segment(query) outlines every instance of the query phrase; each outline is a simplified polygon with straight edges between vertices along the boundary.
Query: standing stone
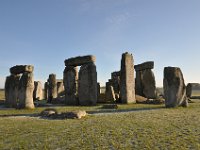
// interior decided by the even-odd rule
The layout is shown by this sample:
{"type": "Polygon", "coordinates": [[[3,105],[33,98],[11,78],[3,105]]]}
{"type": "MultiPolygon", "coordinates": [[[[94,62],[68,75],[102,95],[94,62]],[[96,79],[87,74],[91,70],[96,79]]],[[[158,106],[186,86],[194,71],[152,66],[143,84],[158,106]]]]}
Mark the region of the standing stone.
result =
{"type": "Polygon", "coordinates": [[[12,107],[17,108],[18,96],[18,92],[19,82],[20,76],[18,75],[11,75],[6,78],[5,87],[5,103],[7,107],[12,107]]]}
{"type": "Polygon", "coordinates": [[[42,100],[43,96],[43,94],[42,83],[40,81],[36,81],[34,82],[34,86],[33,99],[36,100],[42,100]]]}
{"type": "Polygon", "coordinates": [[[48,87],[48,82],[45,82],[44,87],[44,99],[47,100],[48,100],[48,91],[49,85],[48,87]]]}
{"type": "Polygon", "coordinates": [[[118,72],[112,72],[111,75],[112,84],[115,94],[119,94],[120,88],[120,71],[116,71],[118,72]]]}
{"type": "Polygon", "coordinates": [[[65,95],[64,94],[64,86],[63,82],[57,82],[57,89],[58,97],[65,95]]]}
{"type": "Polygon", "coordinates": [[[142,74],[143,78],[142,82],[143,88],[143,92],[144,96],[150,99],[155,99],[156,97],[156,85],[154,73],[151,71],[153,70],[147,69],[143,71],[142,74]]]}
{"type": "Polygon", "coordinates": [[[127,53],[122,54],[121,64],[121,68],[120,83],[120,94],[121,102],[124,103],[136,103],[135,96],[135,86],[134,73],[134,69],[133,58],[132,54],[130,54],[126,52],[127,53]]]}
{"type": "Polygon", "coordinates": [[[34,109],[33,96],[34,86],[34,82],[33,73],[24,72],[22,76],[19,83],[19,108],[21,108],[34,109]]]}
{"type": "Polygon", "coordinates": [[[106,82],[106,101],[116,101],[114,89],[110,82],[106,82]]]}
{"type": "Polygon", "coordinates": [[[49,82],[48,97],[48,102],[50,102],[51,104],[52,100],[53,100],[57,98],[57,86],[56,75],[54,74],[50,74],[49,77],[48,82],[49,82]]]}
{"type": "Polygon", "coordinates": [[[188,101],[186,97],[186,89],[184,81],[183,75],[180,68],[174,67],[165,67],[164,70],[164,77],[163,86],[164,90],[165,104],[166,107],[186,106],[188,105],[188,101]]]}
{"type": "Polygon", "coordinates": [[[143,76],[142,75],[142,71],[136,71],[135,85],[135,90],[137,91],[135,91],[137,95],[144,96],[143,89],[143,84],[142,86],[143,81],[142,83],[143,76]]]}
{"type": "Polygon", "coordinates": [[[101,93],[101,89],[99,81],[97,84],[97,97],[99,98],[101,93]]]}
{"type": "Polygon", "coordinates": [[[155,99],[156,97],[156,86],[155,77],[153,71],[150,69],[153,69],[154,65],[154,63],[153,61],[149,61],[138,65],[135,65],[134,67],[136,71],[136,77],[135,81],[136,87],[135,86],[136,92],[136,94],[147,98],[150,99],[155,99]]]}
{"type": "Polygon", "coordinates": [[[192,94],[192,84],[190,82],[188,85],[187,83],[186,90],[186,96],[189,98],[191,98],[192,94]]]}
{"type": "Polygon", "coordinates": [[[96,105],[97,101],[97,78],[96,65],[93,63],[89,63],[81,66],[79,73],[79,86],[78,90],[79,96],[79,104],[82,105],[96,105]]]}
{"type": "Polygon", "coordinates": [[[64,79],[63,82],[64,80],[65,96],[65,103],[68,105],[77,105],[78,103],[77,96],[77,92],[78,84],[77,86],[78,74],[78,68],[76,67],[70,66],[66,66],[68,67],[65,67],[64,73],[63,77],[64,75],[64,79]]]}

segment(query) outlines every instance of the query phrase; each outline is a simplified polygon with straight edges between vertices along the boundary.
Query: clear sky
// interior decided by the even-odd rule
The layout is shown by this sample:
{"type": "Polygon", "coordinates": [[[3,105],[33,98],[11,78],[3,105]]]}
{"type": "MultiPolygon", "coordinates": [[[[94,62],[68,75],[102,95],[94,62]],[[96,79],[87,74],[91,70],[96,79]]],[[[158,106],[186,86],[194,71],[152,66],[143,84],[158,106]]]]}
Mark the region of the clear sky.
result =
{"type": "Polygon", "coordinates": [[[110,78],[110,73],[120,69],[121,53],[128,51],[134,55],[134,63],[137,64],[147,61],[155,61],[155,68],[153,69],[156,78],[157,86],[162,86],[163,74],[163,68],[166,66],[177,66],[181,68],[186,82],[200,82],[200,0],[0,0],[0,88],[4,87],[5,76],[9,75],[9,68],[18,64],[32,64],[36,67],[34,71],[35,79],[45,81],[50,73],[56,73],[58,78],[63,78],[64,60],[68,58],[83,55],[94,54],[97,58],[96,66],[97,64],[98,79],[102,84],[110,78]]]}

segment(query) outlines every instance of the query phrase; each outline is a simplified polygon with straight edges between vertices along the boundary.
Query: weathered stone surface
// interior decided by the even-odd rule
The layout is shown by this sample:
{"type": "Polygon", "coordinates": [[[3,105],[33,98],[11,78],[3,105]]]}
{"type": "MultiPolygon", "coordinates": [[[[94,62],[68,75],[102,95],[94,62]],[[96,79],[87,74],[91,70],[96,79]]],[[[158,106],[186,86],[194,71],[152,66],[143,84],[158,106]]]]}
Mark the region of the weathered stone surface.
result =
{"type": "Polygon", "coordinates": [[[119,94],[120,88],[120,71],[116,72],[112,72],[111,75],[111,83],[113,87],[115,94],[119,94]]]}
{"type": "Polygon", "coordinates": [[[192,84],[190,82],[188,85],[187,83],[186,92],[186,96],[189,98],[191,98],[192,94],[192,84]]]}
{"type": "Polygon", "coordinates": [[[147,62],[143,62],[145,63],[139,64],[134,66],[135,70],[138,71],[149,69],[153,69],[154,67],[154,62],[153,61],[149,61],[147,62]]]}
{"type": "Polygon", "coordinates": [[[66,59],[65,62],[65,66],[79,66],[90,63],[94,63],[96,61],[96,57],[92,55],[89,55],[85,56],[81,56],[73,58],[66,59]]]}
{"type": "Polygon", "coordinates": [[[49,86],[48,82],[45,82],[44,87],[44,99],[47,100],[48,100],[48,92],[49,86]]]}
{"type": "Polygon", "coordinates": [[[115,101],[116,100],[115,95],[114,89],[110,82],[106,82],[106,101],[115,101]]]}
{"type": "Polygon", "coordinates": [[[142,71],[136,71],[135,85],[135,91],[137,95],[144,96],[143,89],[143,85],[142,82],[143,84],[142,80],[143,78],[142,71]]]}
{"type": "Polygon", "coordinates": [[[165,104],[166,107],[186,106],[188,105],[188,101],[186,95],[186,89],[184,81],[183,75],[180,68],[176,67],[165,67],[164,70],[164,77],[163,86],[164,90],[165,104]]]}
{"type": "Polygon", "coordinates": [[[53,102],[51,101],[57,98],[57,84],[56,75],[54,74],[50,74],[49,77],[48,81],[49,85],[48,88],[49,86],[48,91],[48,102],[53,102]]]}
{"type": "Polygon", "coordinates": [[[101,93],[101,89],[99,81],[97,84],[97,97],[99,98],[101,93]]]}
{"type": "Polygon", "coordinates": [[[34,109],[33,96],[34,86],[34,82],[33,73],[24,72],[22,76],[19,83],[19,108],[34,109]]]}
{"type": "Polygon", "coordinates": [[[82,65],[79,72],[79,86],[78,90],[79,96],[79,104],[82,105],[96,105],[97,99],[97,78],[96,65],[94,63],[90,63],[88,64],[82,65]]]}
{"type": "Polygon", "coordinates": [[[64,95],[64,91],[65,91],[63,82],[57,82],[57,89],[58,97],[63,96],[64,95]]]}
{"type": "Polygon", "coordinates": [[[40,81],[36,81],[34,82],[34,86],[33,99],[36,100],[42,100],[43,98],[43,94],[42,83],[40,81]]]}
{"type": "Polygon", "coordinates": [[[126,52],[127,53],[122,54],[121,64],[121,68],[120,83],[120,94],[121,102],[124,103],[136,103],[135,96],[135,86],[134,73],[134,69],[133,58],[132,54],[130,54],[126,52]]]}
{"type": "Polygon", "coordinates": [[[64,79],[65,95],[65,103],[68,105],[77,105],[78,103],[77,97],[77,93],[78,83],[77,85],[78,77],[78,68],[76,67],[71,66],[67,66],[64,71],[63,77],[64,79]]]}
{"type": "Polygon", "coordinates": [[[143,103],[147,101],[148,99],[145,97],[138,95],[136,95],[136,99],[137,103],[143,103]]]}
{"type": "Polygon", "coordinates": [[[20,77],[19,75],[11,75],[6,78],[5,87],[5,103],[7,107],[12,107],[17,108],[18,94],[19,81],[20,77]]]}
{"type": "Polygon", "coordinates": [[[10,68],[10,73],[13,74],[20,74],[25,72],[32,73],[34,69],[35,68],[31,65],[17,65],[15,66],[10,68]]]}
{"type": "Polygon", "coordinates": [[[143,92],[144,96],[148,98],[149,99],[155,99],[156,97],[156,83],[154,73],[153,74],[152,70],[148,69],[142,71],[142,77],[143,75],[142,80],[143,92]]]}

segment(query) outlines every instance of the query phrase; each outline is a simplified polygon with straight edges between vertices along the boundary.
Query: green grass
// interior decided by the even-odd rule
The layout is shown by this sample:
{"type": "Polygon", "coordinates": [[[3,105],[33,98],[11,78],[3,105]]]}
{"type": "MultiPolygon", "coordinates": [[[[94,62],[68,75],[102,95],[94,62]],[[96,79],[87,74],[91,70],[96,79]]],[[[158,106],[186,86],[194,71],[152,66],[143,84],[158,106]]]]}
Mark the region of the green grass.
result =
{"type": "MultiPolygon", "coordinates": [[[[97,115],[92,114],[80,120],[76,119],[74,120],[70,119],[64,120],[53,120],[41,119],[34,117],[0,117],[0,149],[74,149],[128,149],[184,149],[200,149],[200,101],[196,100],[195,103],[191,103],[188,108],[182,108],[182,107],[171,109],[164,108],[164,105],[149,105],[141,104],[119,105],[119,110],[113,110],[114,112],[119,111],[132,111],[130,112],[123,113],[95,114],[97,115]]],[[[87,112],[108,112],[112,110],[102,109],[102,105],[91,107],[76,107],[62,106],[54,107],[60,111],[83,110],[87,110],[87,112]]],[[[8,115],[33,114],[38,113],[46,108],[37,108],[34,110],[17,110],[13,109],[5,110],[0,110],[0,115],[8,115]]]]}

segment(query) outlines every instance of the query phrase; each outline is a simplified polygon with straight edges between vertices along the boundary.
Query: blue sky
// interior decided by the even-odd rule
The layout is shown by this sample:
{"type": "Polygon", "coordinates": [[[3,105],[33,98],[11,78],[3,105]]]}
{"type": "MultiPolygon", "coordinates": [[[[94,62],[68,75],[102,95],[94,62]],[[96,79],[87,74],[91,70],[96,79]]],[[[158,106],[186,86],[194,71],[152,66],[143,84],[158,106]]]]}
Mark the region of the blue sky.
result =
{"type": "Polygon", "coordinates": [[[58,78],[63,78],[64,60],[68,58],[83,55],[94,54],[97,58],[97,63],[98,79],[103,85],[110,77],[110,73],[120,69],[121,53],[128,51],[134,55],[134,63],[137,64],[147,61],[155,61],[155,68],[153,69],[156,78],[157,86],[162,86],[163,74],[163,68],[166,66],[177,66],[181,68],[186,82],[200,82],[200,8],[200,0],[0,0],[0,88],[4,87],[5,76],[9,75],[9,68],[17,64],[32,64],[36,67],[34,71],[35,79],[45,81],[50,73],[56,73],[58,78]]]}

